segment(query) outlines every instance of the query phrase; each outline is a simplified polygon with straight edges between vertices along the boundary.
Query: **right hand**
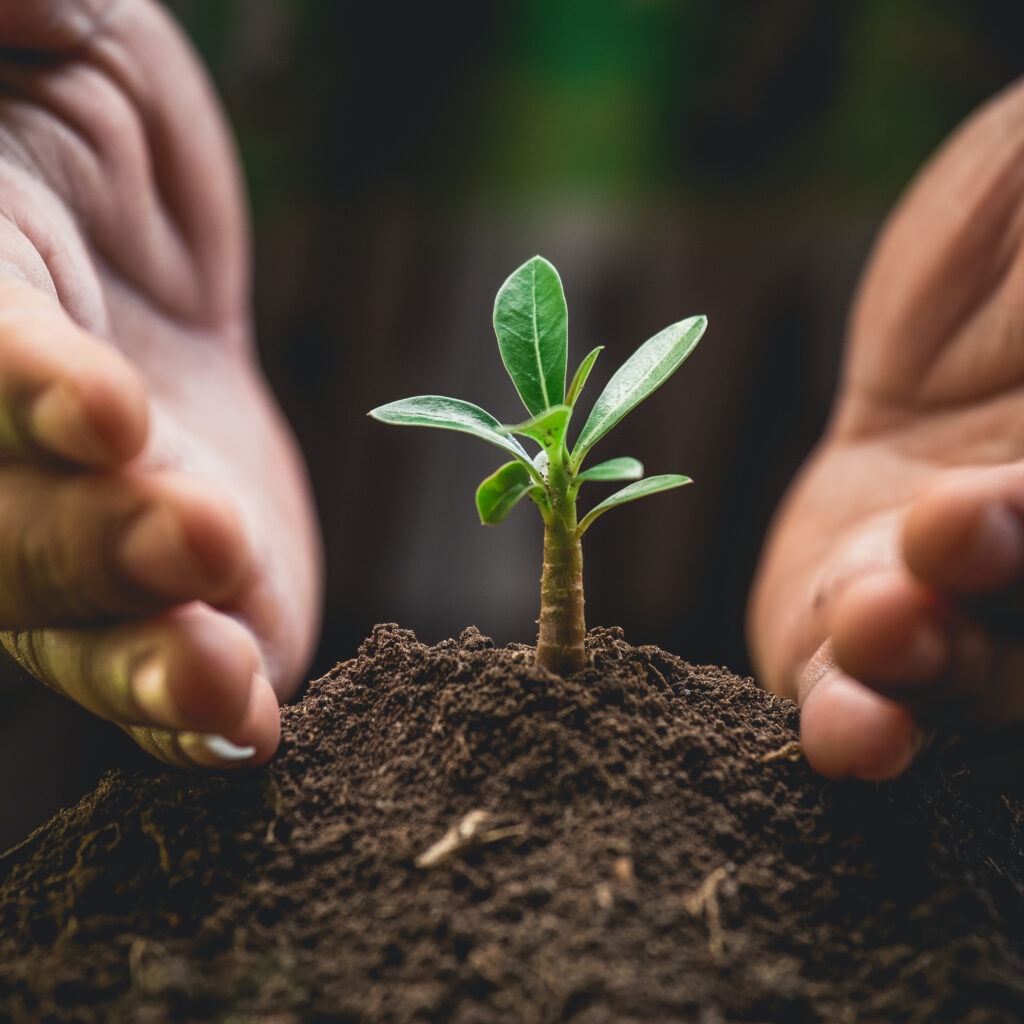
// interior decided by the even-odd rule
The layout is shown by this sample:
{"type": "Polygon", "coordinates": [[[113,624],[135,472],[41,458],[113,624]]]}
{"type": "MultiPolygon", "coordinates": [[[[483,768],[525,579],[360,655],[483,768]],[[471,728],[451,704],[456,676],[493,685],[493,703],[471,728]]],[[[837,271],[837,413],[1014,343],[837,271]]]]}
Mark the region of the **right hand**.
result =
{"type": "Polygon", "coordinates": [[[314,516],[301,462],[255,364],[248,314],[247,243],[236,165],[208,85],[167,15],[151,0],[103,4],[91,0],[0,0],[0,79],[7,87],[0,111],[0,641],[10,656],[42,682],[129,732],[146,750],[174,765],[223,766],[235,759],[217,736],[235,745],[238,763],[259,763],[272,756],[279,738],[278,702],[300,682],[317,631],[320,560],[314,516]]]}

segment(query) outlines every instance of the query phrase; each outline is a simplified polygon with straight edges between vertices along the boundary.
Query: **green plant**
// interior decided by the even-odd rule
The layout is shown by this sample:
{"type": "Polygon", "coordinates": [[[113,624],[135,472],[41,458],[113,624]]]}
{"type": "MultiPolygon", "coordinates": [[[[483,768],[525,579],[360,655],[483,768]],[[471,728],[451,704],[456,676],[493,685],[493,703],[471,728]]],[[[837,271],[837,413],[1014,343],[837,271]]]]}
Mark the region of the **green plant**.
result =
{"type": "Polygon", "coordinates": [[[493,324],[504,364],[530,416],[525,422],[505,426],[483,409],[461,400],[431,395],[405,399],[376,408],[368,415],[386,423],[438,427],[472,434],[506,451],[512,458],[481,483],[475,495],[482,524],[498,524],[524,496],[535,501],[545,525],[537,662],[557,673],[569,674],[585,666],[581,538],[593,522],[614,506],[691,482],[688,477],[672,474],[643,478],[643,466],[636,459],[622,456],[581,471],[584,457],[623,417],[665,381],[691,353],[706,329],[707,317],[695,316],[671,325],[644,343],[614,374],[595,403],[570,452],[566,436],[572,412],[602,347],[595,348],[586,356],[566,390],[567,342],[567,311],[561,280],[553,265],[538,255],[512,273],[497,293],[493,324]],[[576,499],[584,481],[634,481],[577,518],[576,499]],[[535,440],[541,447],[532,459],[515,435],[535,440]]]}

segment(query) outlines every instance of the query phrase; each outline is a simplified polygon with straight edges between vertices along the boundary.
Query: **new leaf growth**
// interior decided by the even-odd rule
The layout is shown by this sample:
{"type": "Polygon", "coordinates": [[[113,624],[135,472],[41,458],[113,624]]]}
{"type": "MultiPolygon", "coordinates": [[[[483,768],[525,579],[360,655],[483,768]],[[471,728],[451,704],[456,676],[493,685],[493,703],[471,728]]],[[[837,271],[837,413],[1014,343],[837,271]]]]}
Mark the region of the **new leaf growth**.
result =
{"type": "Polygon", "coordinates": [[[503,362],[530,416],[522,423],[507,426],[481,408],[462,400],[430,395],[406,399],[376,408],[368,415],[387,423],[436,427],[470,433],[504,450],[512,458],[481,483],[475,497],[482,524],[499,524],[519,501],[527,496],[539,507],[545,526],[537,662],[564,676],[585,666],[581,537],[598,517],[617,505],[692,482],[685,476],[670,474],[643,478],[642,463],[631,457],[615,458],[582,470],[582,462],[592,447],[630,411],[669,378],[694,349],[706,329],[706,316],[694,316],[669,326],[643,344],[608,381],[570,450],[567,438],[569,422],[601,347],[589,352],[567,387],[567,311],[561,280],[553,265],[538,255],[511,274],[497,294],[494,311],[494,327],[503,362]],[[584,481],[632,481],[578,518],[576,502],[584,481]],[[518,437],[536,442],[540,450],[531,457],[518,437]]]}

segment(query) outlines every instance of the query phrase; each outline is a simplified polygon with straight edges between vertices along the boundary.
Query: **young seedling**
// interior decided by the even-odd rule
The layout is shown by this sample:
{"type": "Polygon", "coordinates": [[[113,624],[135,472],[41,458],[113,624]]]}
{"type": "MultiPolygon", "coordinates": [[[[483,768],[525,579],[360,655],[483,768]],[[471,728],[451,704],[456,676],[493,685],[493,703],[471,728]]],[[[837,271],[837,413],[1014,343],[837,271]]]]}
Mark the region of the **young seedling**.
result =
{"type": "Polygon", "coordinates": [[[602,347],[588,353],[566,389],[567,345],[567,311],[561,280],[553,265],[538,255],[513,272],[498,291],[494,311],[494,326],[503,362],[530,416],[525,422],[508,426],[470,402],[434,395],[413,397],[375,408],[368,415],[386,423],[437,427],[472,434],[504,450],[512,458],[481,483],[476,493],[477,508],[483,525],[499,524],[519,501],[527,496],[538,506],[545,525],[537,662],[563,676],[582,669],[586,663],[581,538],[597,518],[617,505],[692,482],[688,477],[672,474],[643,478],[642,463],[631,457],[615,458],[582,471],[581,464],[591,448],[677,369],[697,345],[708,323],[705,316],[690,317],[666,328],[644,343],[614,374],[599,397],[570,451],[566,439],[571,415],[602,347]],[[584,481],[634,481],[590,509],[580,520],[577,516],[576,499],[584,481]],[[516,436],[538,442],[541,450],[532,458],[516,436]]]}

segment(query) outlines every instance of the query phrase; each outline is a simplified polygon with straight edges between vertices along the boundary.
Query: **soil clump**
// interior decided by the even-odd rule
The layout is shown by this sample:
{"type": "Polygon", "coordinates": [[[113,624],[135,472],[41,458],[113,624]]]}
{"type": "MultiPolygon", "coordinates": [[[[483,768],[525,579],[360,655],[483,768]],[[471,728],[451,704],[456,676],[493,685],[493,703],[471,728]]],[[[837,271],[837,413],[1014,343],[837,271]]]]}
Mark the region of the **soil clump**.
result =
{"type": "Polygon", "coordinates": [[[310,686],[302,702],[284,709],[282,752],[268,768],[252,772],[190,778],[158,767],[110,772],[92,794],[0,857],[0,1021],[86,1024],[408,1022],[629,1024],[633,1022],[983,1022],[1024,1020],[1024,797],[985,778],[965,740],[928,753],[904,779],[887,785],[833,784],[814,775],[799,755],[796,707],[721,669],[694,667],[654,647],[631,647],[615,628],[590,632],[588,668],[566,680],[535,667],[527,647],[499,649],[473,629],[431,648],[394,624],[377,627],[356,656],[310,686]]]}

